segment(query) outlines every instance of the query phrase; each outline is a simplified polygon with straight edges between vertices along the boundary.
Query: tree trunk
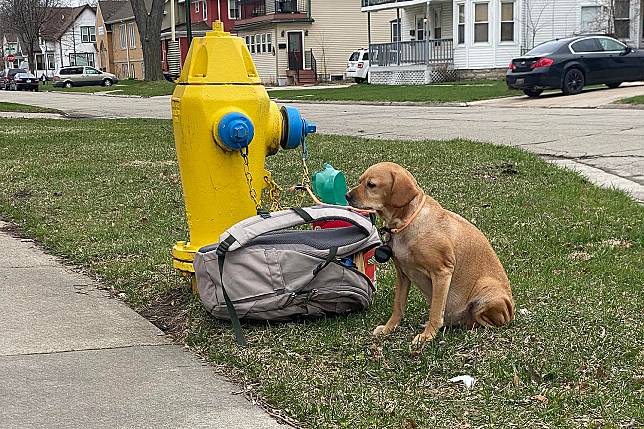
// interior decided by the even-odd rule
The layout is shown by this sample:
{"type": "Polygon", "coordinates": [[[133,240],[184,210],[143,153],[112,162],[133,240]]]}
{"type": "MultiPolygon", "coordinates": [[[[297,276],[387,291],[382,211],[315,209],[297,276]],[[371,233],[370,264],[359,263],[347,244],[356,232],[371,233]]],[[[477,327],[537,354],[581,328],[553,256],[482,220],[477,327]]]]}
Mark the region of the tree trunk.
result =
{"type": "Polygon", "coordinates": [[[161,64],[161,47],[160,34],[163,16],[164,0],[153,0],[150,11],[147,11],[144,0],[131,0],[137,26],[143,50],[144,68],[144,79],[147,81],[160,80],[164,79],[161,64]]]}

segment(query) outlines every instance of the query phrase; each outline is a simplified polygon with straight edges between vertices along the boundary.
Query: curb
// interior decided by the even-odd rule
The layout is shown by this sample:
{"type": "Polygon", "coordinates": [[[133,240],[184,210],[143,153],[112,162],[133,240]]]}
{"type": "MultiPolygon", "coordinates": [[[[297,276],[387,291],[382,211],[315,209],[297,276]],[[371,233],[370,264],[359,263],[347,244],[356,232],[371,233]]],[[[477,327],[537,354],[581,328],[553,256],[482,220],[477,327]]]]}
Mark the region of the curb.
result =
{"type": "Polygon", "coordinates": [[[153,98],[151,97],[145,97],[138,95],[116,94],[112,94],[101,92],[90,93],[88,92],[77,92],[55,91],[50,91],[46,90],[42,92],[45,92],[55,94],[75,95],[94,96],[114,97],[119,98],[153,98]]]}
{"type": "Polygon", "coordinates": [[[430,103],[426,102],[407,102],[385,101],[363,101],[357,100],[353,101],[349,100],[306,100],[288,99],[272,98],[272,100],[278,103],[312,104],[322,104],[345,105],[360,105],[383,106],[409,106],[432,107],[468,107],[471,105],[466,102],[430,103]]]}
{"type": "Polygon", "coordinates": [[[633,110],[644,110],[644,104],[620,104],[612,103],[614,104],[610,104],[599,106],[599,108],[606,109],[612,109],[633,110]]]}

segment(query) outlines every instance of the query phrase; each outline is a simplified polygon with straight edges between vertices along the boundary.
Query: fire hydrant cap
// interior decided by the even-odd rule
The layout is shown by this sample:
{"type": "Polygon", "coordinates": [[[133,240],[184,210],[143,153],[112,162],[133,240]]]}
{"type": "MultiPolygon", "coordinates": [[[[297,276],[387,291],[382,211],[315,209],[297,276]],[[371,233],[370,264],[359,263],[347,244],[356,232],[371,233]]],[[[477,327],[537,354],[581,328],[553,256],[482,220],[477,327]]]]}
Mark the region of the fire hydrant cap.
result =
{"type": "Polygon", "coordinates": [[[291,106],[283,106],[281,109],[284,122],[287,130],[286,139],[281,144],[284,149],[293,149],[298,147],[304,140],[308,134],[316,133],[317,129],[315,124],[308,122],[302,118],[298,109],[291,106]]]}
{"type": "Polygon", "coordinates": [[[245,114],[234,112],[225,115],[220,121],[217,127],[217,132],[221,143],[231,150],[239,150],[248,147],[252,141],[254,136],[254,127],[251,121],[245,114]]]}

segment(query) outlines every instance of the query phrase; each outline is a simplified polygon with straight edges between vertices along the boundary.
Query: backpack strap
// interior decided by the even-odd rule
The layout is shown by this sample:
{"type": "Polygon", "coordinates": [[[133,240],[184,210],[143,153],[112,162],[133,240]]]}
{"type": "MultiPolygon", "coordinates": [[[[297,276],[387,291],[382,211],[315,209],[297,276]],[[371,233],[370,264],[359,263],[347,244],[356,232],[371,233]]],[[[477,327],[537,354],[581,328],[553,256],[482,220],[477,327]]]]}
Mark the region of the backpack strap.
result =
{"type": "Polygon", "coordinates": [[[303,225],[322,220],[342,220],[348,222],[364,231],[366,236],[370,235],[374,232],[375,228],[369,219],[348,209],[335,207],[317,206],[303,208],[297,208],[275,212],[271,213],[271,218],[264,218],[260,216],[255,216],[244,220],[234,225],[221,235],[219,242],[224,242],[230,236],[234,236],[237,240],[230,245],[229,250],[232,251],[244,246],[248,242],[259,236],[272,232],[303,225]]]}
{"type": "Polygon", "coordinates": [[[236,240],[231,234],[227,239],[219,244],[216,252],[218,259],[218,265],[223,295],[232,325],[236,340],[239,346],[243,347],[247,345],[241,326],[239,318],[234,306],[228,295],[224,285],[223,274],[226,254],[231,244],[233,244],[236,240]]]}
{"type": "Polygon", "coordinates": [[[331,247],[324,262],[320,263],[313,271],[313,276],[315,277],[334,260],[336,256],[338,251],[338,247],[331,247]]]}

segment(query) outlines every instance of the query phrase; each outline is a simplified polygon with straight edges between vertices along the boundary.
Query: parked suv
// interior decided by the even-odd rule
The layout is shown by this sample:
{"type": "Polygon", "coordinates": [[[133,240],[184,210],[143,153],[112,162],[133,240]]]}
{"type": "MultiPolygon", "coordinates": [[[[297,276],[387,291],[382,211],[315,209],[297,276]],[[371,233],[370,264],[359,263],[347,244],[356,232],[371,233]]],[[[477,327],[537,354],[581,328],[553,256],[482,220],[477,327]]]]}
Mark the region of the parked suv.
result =
{"type": "Polygon", "coordinates": [[[19,68],[12,69],[6,69],[0,72],[0,87],[5,90],[9,90],[12,82],[16,74],[21,73],[27,73],[27,70],[19,68]]]}
{"type": "Polygon", "coordinates": [[[103,72],[93,67],[87,66],[71,66],[62,68],[52,77],[53,86],[70,88],[74,86],[97,85],[110,86],[118,82],[117,78],[114,74],[103,72]]]}
{"type": "Polygon", "coordinates": [[[345,71],[347,78],[353,78],[356,83],[362,83],[368,80],[369,70],[370,65],[369,58],[369,51],[366,49],[360,49],[352,53],[348,61],[348,65],[346,71],[345,71]]]}

